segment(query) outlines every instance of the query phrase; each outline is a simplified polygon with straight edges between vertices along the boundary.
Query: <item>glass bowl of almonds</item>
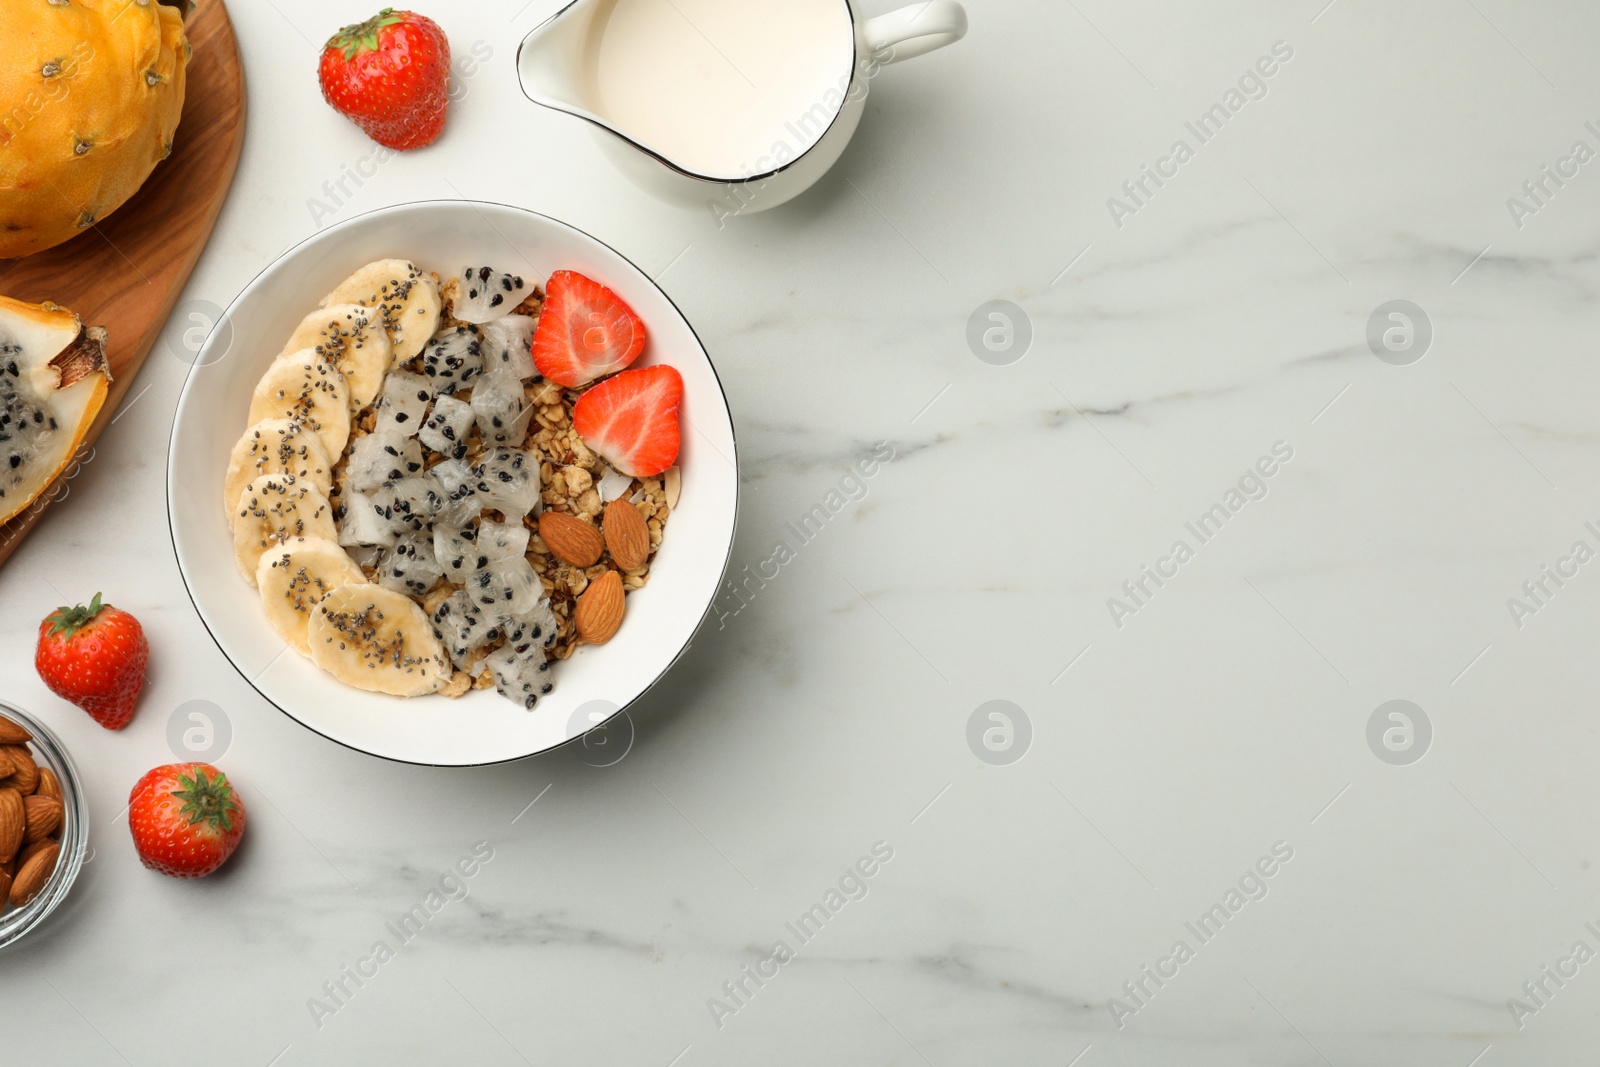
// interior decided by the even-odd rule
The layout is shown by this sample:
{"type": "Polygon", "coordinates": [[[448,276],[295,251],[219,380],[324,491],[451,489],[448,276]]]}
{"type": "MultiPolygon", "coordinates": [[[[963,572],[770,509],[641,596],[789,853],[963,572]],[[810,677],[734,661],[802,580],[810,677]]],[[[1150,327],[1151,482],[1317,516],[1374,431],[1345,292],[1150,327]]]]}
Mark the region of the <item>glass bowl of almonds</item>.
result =
{"type": "Polygon", "coordinates": [[[88,813],[77,770],[60,739],[36,718],[8,704],[0,703],[0,950],[16,942],[42,922],[65,897],[82,868],[87,852],[88,813]]]}

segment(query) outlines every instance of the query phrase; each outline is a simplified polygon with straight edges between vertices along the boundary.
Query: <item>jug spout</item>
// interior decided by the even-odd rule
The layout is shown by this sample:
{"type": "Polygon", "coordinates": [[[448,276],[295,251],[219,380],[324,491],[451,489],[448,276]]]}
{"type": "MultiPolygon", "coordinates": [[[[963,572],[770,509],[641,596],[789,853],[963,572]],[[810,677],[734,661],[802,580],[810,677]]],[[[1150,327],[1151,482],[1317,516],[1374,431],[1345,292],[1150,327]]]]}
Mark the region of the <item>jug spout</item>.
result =
{"type": "Polygon", "coordinates": [[[593,77],[593,64],[588,52],[593,46],[592,23],[605,0],[575,0],[529,33],[519,47],[517,58],[518,77],[524,94],[531,100],[545,106],[575,114],[584,114],[591,87],[586,82],[593,77]]]}

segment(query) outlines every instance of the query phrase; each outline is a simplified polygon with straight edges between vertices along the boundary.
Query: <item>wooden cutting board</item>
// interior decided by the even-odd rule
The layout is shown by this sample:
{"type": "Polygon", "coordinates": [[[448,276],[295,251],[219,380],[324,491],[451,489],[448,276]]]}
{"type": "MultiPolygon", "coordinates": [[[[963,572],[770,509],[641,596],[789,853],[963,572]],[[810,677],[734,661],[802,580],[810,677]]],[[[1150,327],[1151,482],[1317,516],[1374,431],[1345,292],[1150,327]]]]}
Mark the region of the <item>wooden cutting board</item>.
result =
{"type": "Polygon", "coordinates": [[[23,513],[0,527],[0,564],[6,560],[48,507],[67,496],[63,489],[81,463],[91,462],[92,443],[115,416],[163,327],[209,237],[233,177],[243,139],[245,104],[243,76],[235,35],[223,0],[199,0],[186,20],[186,33],[192,49],[183,111],[171,153],[134,197],[94,228],[57,247],[17,260],[0,260],[0,294],[31,302],[51,300],[78,313],[86,324],[106,326],[112,379],[109,396],[73,466],[23,513]]]}

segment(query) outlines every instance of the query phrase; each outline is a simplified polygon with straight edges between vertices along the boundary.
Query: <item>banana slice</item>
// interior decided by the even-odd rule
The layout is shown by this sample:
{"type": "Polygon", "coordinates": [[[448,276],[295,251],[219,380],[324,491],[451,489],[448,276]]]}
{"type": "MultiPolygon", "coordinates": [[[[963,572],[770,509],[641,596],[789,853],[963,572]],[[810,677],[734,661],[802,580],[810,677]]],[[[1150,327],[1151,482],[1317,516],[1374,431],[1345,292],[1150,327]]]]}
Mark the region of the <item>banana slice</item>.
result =
{"type": "Polygon", "coordinates": [[[319,437],[304,425],[288,418],[270,418],[255,423],[247,429],[233,448],[225,477],[224,506],[230,528],[234,527],[241,494],[251,481],[265,474],[290,474],[300,481],[314,486],[325,495],[331,492],[333,466],[319,437]]]}
{"type": "Polygon", "coordinates": [[[337,369],[319,359],[313,350],[305,350],[277,358],[258,383],[253,393],[248,419],[252,423],[268,418],[286,417],[302,423],[316,433],[329,457],[342,457],[350,432],[349,390],[337,369]]]}
{"type": "Polygon", "coordinates": [[[307,623],[318,602],[331,591],[343,586],[367,582],[364,573],[332,539],[300,538],[263,554],[258,565],[256,576],[264,611],[270,623],[284,641],[303,655],[309,655],[307,640],[307,623]]]}
{"type": "Polygon", "coordinates": [[[442,647],[421,607],[404,595],[374,584],[338,587],[322,599],[312,614],[307,633],[312,662],[347,684],[364,690],[412,698],[436,691],[452,674],[442,647]]]}
{"type": "Polygon", "coordinates": [[[328,498],[316,486],[287,474],[265,474],[251,481],[241,494],[236,512],[234,539],[236,562],[242,575],[254,586],[261,556],[288,542],[301,538],[318,538],[336,542],[337,532],[328,498]]]}
{"type": "Polygon", "coordinates": [[[441,302],[438,287],[432,276],[422,271],[408,260],[388,259],[370,263],[356,271],[323,299],[320,306],[324,308],[342,304],[357,304],[379,310],[392,343],[391,367],[402,364],[416,356],[437,329],[441,311],[441,302]]]}
{"type": "Polygon", "coordinates": [[[303,319],[283,349],[284,356],[311,348],[324,362],[334,365],[344,376],[350,392],[351,411],[358,411],[371,403],[377,395],[390,361],[392,348],[387,331],[375,310],[355,304],[339,304],[314,311],[303,319]]]}

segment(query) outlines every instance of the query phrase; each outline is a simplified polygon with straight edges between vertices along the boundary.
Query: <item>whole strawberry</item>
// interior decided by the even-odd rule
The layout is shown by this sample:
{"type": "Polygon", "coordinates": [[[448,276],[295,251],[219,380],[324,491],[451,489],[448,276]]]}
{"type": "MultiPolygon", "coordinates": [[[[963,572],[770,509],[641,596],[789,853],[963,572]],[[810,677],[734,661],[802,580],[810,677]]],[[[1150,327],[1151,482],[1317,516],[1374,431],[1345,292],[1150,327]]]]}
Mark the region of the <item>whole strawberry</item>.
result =
{"type": "Polygon", "coordinates": [[[40,623],[35,668],[46,685],[56,694],[83,709],[106,729],[118,730],[130,723],[145,676],[149,649],[139,622],[131,615],[103,602],[98,592],[88,606],[60,607],[40,623]]]}
{"type": "Polygon", "coordinates": [[[146,773],[132,789],[129,802],[129,825],[137,853],[145,867],[179,879],[203,877],[217,870],[233,853],[245,829],[246,811],[224,774],[209,764],[193,762],[160,766],[146,773]]]}
{"type": "Polygon", "coordinates": [[[440,27],[432,20],[412,12],[386,8],[368,21],[344,27],[327,42],[321,55],[319,77],[325,100],[380,144],[400,151],[431,144],[441,134],[446,118],[450,56],[448,40],[440,27]]]}

